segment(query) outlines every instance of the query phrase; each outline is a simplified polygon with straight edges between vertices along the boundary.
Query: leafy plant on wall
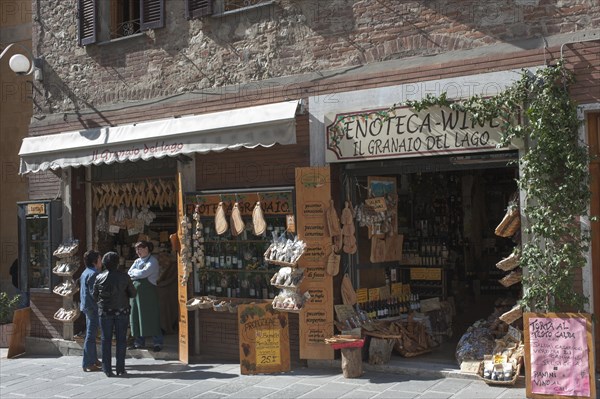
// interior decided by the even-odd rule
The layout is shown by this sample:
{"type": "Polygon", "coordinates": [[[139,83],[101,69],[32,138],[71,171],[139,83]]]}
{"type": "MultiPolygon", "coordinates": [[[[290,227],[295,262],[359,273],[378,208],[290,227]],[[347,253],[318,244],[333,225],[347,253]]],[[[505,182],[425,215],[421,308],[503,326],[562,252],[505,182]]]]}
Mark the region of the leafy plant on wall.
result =
{"type": "Polygon", "coordinates": [[[523,213],[526,221],[524,232],[528,235],[522,247],[520,264],[526,272],[523,278],[524,294],[521,303],[524,309],[545,312],[572,310],[582,311],[587,298],[575,291],[573,283],[577,271],[586,265],[585,255],[589,248],[589,233],[581,228],[580,218],[588,215],[588,207],[591,196],[589,186],[589,150],[579,137],[580,122],[578,118],[576,105],[569,95],[569,86],[574,80],[572,73],[566,67],[562,59],[557,64],[538,69],[534,72],[524,70],[520,79],[500,93],[492,97],[475,96],[460,102],[450,102],[444,93],[438,97],[429,95],[420,101],[410,101],[405,104],[419,111],[434,106],[445,106],[455,110],[466,111],[479,123],[495,120],[502,120],[503,146],[519,139],[525,143],[525,150],[520,160],[520,175],[517,182],[521,192],[525,193],[523,213]]]}

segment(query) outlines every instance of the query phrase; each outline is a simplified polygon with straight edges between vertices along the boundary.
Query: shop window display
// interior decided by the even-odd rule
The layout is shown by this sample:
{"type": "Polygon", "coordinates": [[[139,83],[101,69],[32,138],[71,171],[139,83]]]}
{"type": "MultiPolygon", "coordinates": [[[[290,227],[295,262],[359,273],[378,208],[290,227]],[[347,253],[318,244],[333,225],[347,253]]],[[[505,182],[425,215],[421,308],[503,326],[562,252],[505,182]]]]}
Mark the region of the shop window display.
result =
{"type": "Polygon", "coordinates": [[[293,237],[288,232],[287,215],[294,215],[292,191],[274,192],[204,195],[189,195],[186,203],[188,207],[188,219],[196,221],[192,232],[194,293],[200,297],[274,299],[278,290],[271,282],[272,276],[278,272],[281,266],[270,262],[264,256],[276,236],[293,237]]]}
{"type": "Polygon", "coordinates": [[[454,345],[471,324],[481,319],[493,318],[491,330],[497,338],[506,333],[507,325],[499,316],[510,310],[521,295],[520,272],[513,262],[508,269],[507,263],[517,256],[520,242],[519,228],[509,235],[495,235],[495,229],[515,199],[516,185],[516,169],[508,167],[427,172],[425,167],[422,171],[373,176],[354,172],[345,177],[347,190],[356,210],[358,253],[351,259],[357,275],[358,317],[348,320],[339,320],[338,328],[343,331],[362,326],[372,336],[384,333],[373,329],[371,321],[380,320],[387,323],[375,323],[390,334],[406,330],[409,322],[415,322],[415,316],[427,315],[419,321],[426,324],[432,347],[447,342],[454,345]],[[373,212],[374,204],[380,204],[381,208],[373,212]]]}

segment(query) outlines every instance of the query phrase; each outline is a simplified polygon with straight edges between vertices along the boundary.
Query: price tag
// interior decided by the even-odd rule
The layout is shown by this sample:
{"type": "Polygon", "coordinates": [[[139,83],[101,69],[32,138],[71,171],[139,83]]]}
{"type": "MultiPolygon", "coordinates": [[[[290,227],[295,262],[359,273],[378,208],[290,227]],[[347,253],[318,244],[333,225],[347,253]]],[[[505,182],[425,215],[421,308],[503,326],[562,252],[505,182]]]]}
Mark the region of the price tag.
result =
{"type": "Polygon", "coordinates": [[[411,280],[423,280],[438,281],[442,280],[442,268],[410,268],[410,274],[411,280]]]}
{"type": "Polygon", "coordinates": [[[357,298],[357,302],[359,303],[363,303],[368,301],[369,300],[368,289],[364,288],[362,288],[356,290],[357,298]]]}
{"type": "Polygon", "coordinates": [[[45,204],[43,203],[37,203],[33,204],[27,204],[27,214],[30,215],[40,214],[44,214],[46,213],[45,208],[45,204]]]}
{"type": "Polygon", "coordinates": [[[274,329],[260,329],[256,331],[256,363],[262,365],[281,365],[280,352],[280,330],[274,329]]]}
{"type": "Polygon", "coordinates": [[[400,297],[402,294],[403,296],[403,290],[402,283],[393,283],[391,286],[391,290],[393,298],[394,297],[400,297]]]}
{"type": "Polygon", "coordinates": [[[117,225],[109,225],[109,233],[118,234],[120,230],[120,227],[117,225]]]}
{"type": "Polygon", "coordinates": [[[287,232],[291,233],[295,233],[296,231],[295,221],[295,217],[293,214],[290,214],[286,215],[286,228],[287,232]]]}
{"type": "Polygon", "coordinates": [[[387,209],[386,203],[384,197],[377,197],[375,198],[366,199],[365,201],[366,205],[367,205],[375,210],[373,211],[380,212],[385,212],[387,209]]]}
{"type": "Polygon", "coordinates": [[[370,301],[375,301],[380,299],[379,294],[379,290],[378,288],[374,288],[372,289],[368,289],[368,297],[370,301]]]}

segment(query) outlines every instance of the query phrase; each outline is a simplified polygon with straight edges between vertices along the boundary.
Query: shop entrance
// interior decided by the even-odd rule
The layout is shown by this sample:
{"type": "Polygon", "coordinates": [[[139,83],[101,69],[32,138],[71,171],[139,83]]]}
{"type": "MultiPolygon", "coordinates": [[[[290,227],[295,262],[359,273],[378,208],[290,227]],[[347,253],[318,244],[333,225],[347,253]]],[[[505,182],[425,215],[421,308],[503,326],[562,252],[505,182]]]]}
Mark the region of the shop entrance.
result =
{"type": "Polygon", "coordinates": [[[120,257],[120,268],[126,272],[137,258],[134,246],[137,241],[146,240],[153,244],[152,254],[157,258],[160,268],[160,275],[157,281],[160,309],[161,327],[165,335],[176,337],[179,317],[177,275],[177,255],[171,244],[170,235],[177,233],[177,185],[176,180],[177,160],[167,157],[150,161],[127,162],[92,167],[91,186],[93,247],[103,254],[109,251],[116,251],[120,257]]]}
{"type": "Polygon", "coordinates": [[[453,359],[457,343],[470,326],[482,319],[498,330],[498,336],[504,335],[508,326],[498,321],[498,317],[512,308],[521,295],[521,283],[500,282],[508,273],[495,267],[498,262],[508,257],[520,241],[519,232],[506,238],[495,235],[495,229],[503,218],[511,201],[517,202],[517,187],[518,167],[512,162],[518,158],[516,152],[465,157],[431,157],[408,161],[366,162],[345,165],[344,178],[346,192],[343,199],[350,198],[358,212],[358,226],[357,231],[358,251],[350,260],[356,288],[367,292],[359,306],[374,315],[373,307],[392,308],[391,313],[407,316],[413,309],[427,315],[434,344],[431,353],[443,351],[449,362],[453,359]],[[364,204],[370,199],[385,197],[388,220],[381,220],[373,225],[364,204]],[[385,256],[379,251],[376,241],[397,233],[396,245],[401,245],[401,255],[389,247],[390,238],[385,238],[385,256]],[[372,300],[371,294],[377,288],[381,294],[383,287],[389,287],[391,299],[372,300]]]}

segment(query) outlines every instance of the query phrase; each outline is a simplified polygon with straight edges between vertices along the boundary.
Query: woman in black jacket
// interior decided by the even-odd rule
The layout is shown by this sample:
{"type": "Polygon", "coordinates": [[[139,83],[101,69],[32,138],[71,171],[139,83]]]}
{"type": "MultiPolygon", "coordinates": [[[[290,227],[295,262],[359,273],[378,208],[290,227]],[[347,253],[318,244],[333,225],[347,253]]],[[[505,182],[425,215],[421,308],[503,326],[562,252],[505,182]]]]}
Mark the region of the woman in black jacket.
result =
{"type": "Polygon", "coordinates": [[[125,363],[127,332],[130,312],[130,298],[135,297],[136,291],[129,276],[124,272],[117,270],[119,262],[119,255],[115,252],[107,252],[102,259],[102,263],[106,270],[98,275],[94,284],[93,295],[98,304],[102,337],[102,369],[108,377],[113,377],[111,362],[111,349],[113,330],[116,337],[116,375],[125,375],[125,363]]]}

